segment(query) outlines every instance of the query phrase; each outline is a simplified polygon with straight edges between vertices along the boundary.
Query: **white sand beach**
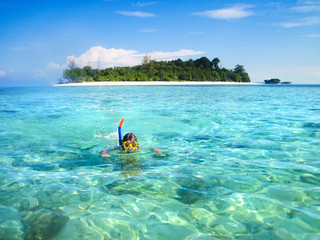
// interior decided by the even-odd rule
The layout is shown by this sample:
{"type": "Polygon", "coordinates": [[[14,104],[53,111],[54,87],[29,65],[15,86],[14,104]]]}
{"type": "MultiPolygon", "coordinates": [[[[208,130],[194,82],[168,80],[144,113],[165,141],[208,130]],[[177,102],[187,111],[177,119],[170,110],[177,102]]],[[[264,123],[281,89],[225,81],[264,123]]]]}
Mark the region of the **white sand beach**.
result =
{"type": "Polygon", "coordinates": [[[151,85],[149,86],[169,85],[259,85],[264,83],[248,83],[228,82],[194,82],[190,81],[176,82],[153,81],[146,81],[144,82],[89,82],[77,83],[59,84],[55,84],[52,86],[122,86],[120,85],[127,86],[144,86],[151,85]]]}

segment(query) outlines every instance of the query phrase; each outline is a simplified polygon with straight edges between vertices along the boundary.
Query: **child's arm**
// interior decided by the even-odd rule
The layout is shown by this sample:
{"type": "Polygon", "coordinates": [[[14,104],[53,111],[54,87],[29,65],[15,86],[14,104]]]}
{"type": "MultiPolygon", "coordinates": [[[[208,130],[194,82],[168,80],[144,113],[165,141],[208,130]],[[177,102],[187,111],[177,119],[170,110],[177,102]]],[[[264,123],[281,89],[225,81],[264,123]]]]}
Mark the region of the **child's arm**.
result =
{"type": "Polygon", "coordinates": [[[109,157],[111,156],[107,154],[108,152],[120,149],[120,147],[116,147],[116,148],[108,150],[101,151],[100,153],[102,156],[103,157],[109,157]]]}
{"type": "Polygon", "coordinates": [[[158,148],[144,147],[140,148],[139,149],[139,150],[144,149],[150,149],[155,152],[158,153],[162,153],[162,150],[158,148]]]}
{"type": "Polygon", "coordinates": [[[162,151],[163,150],[156,148],[154,148],[151,150],[157,153],[161,153],[162,151]]]}

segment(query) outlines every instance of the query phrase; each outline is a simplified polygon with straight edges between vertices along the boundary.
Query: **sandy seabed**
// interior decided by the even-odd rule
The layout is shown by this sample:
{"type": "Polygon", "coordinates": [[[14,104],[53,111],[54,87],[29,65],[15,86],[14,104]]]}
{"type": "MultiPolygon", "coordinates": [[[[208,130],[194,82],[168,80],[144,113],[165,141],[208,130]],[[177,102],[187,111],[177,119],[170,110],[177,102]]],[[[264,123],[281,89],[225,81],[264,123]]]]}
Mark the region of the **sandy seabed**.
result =
{"type": "Polygon", "coordinates": [[[153,81],[146,81],[144,82],[89,82],[77,83],[59,84],[55,84],[52,86],[117,86],[122,85],[127,86],[125,85],[138,86],[144,86],[149,85],[153,86],[164,85],[258,85],[263,83],[248,83],[228,82],[194,82],[190,81],[180,82],[173,82],[153,81]]]}

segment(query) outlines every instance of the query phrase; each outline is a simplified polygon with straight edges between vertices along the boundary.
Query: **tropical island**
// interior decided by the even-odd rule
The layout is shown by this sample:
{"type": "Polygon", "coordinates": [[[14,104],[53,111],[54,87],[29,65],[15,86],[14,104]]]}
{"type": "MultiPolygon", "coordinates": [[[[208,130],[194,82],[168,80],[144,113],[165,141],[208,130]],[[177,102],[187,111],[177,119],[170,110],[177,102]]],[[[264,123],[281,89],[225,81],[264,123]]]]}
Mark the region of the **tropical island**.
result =
{"type": "Polygon", "coordinates": [[[68,68],[63,71],[63,78],[58,79],[58,84],[93,82],[145,82],[162,81],[167,82],[171,81],[200,82],[227,82],[250,83],[250,77],[242,65],[236,65],[234,69],[230,70],[225,68],[220,68],[219,64],[220,62],[219,58],[214,58],[211,62],[206,56],[195,60],[190,59],[187,61],[183,61],[180,59],[169,61],[159,61],[151,60],[151,56],[145,55],[141,65],[130,67],[117,67],[102,69],[94,69],[88,65],[80,69],[73,60],[69,63],[68,68]]]}

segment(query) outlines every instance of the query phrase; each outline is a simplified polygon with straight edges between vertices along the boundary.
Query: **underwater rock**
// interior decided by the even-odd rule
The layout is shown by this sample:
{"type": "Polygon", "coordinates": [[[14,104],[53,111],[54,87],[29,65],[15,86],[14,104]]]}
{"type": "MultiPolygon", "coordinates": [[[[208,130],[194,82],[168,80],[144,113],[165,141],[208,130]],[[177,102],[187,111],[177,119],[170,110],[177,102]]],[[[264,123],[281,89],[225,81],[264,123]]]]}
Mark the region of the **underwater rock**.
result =
{"type": "Polygon", "coordinates": [[[108,190],[110,190],[116,187],[126,184],[128,181],[128,179],[123,179],[125,180],[118,180],[114,181],[111,183],[101,187],[101,190],[108,192],[108,190]]]}
{"type": "Polygon", "coordinates": [[[18,191],[23,189],[27,187],[27,184],[23,182],[18,181],[14,181],[16,182],[13,182],[7,185],[6,190],[7,192],[18,191]]]}
{"type": "Polygon", "coordinates": [[[51,239],[55,237],[63,228],[67,222],[69,218],[61,213],[61,211],[55,211],[47,209],[42,209],[42,210],[30,213],[22,220],[24,225],[25,235],[25,240],[36,240],[51,239]]]}
{"type": "Polygon", "coordinates": [[[19,212],[14,208],[6,207],[0,207],[0,239],[10,240],[11,239],[23,239],[23,232],[20,230],[22,229],[19,212]]]}
{"type": "Polygon", "coordinates": [[[127,184],[129,180],[127,179],[123,179],[125,180],[118,180],[106,185],[100,187],[100,190],[104,192],[109,193],[113,195],[136,195],[136,196],[141,194],[142,193],[138,191],[133,189],[129,186],[127,184]]]}
{"type": "Polygon", "coordinates": [[[295,189],[287,187],[281,186],[273,186],[266,189],[267,194],[273,199],[274,199],[278,200],[282,202],[303,202],[306,198],[306,196],[304,192],[300,191],[296,191],[295,189]]]}
{"type": "Polygon", "coordinates": [[[86,193],[84,196],[83,194],[80,198],[80,201],[83,202],[87,202],[91,199],[90,198],[86,193]]]}
{"type": "Polygon", "coordinates": [[[89,225],[86,221],[86,219],[79,219],[71,218],[67,223],[63,229],[55,239],[55,240],[59,240],[80,239],[88,239],[92,240],[99,239],[105,239],[103,235],[104,232],[89,225]]]}
{"type": "Polygon", "coordinates": [[[141,194],[140,192],[133,190],[121,189],[117,190],[119,189],[114,189],[110,190],[110,193],[113,195],[134,195],[136,196],[141,194]]]}
{"type": "Polygon", "coordinates": [[[155,224],[151,224],[147,225],[147,234],[148,232],[147,238],[150,239],[164,239],[168,240],[185,239],[192,239],[187,236],[191,236],[196,233],[194,229],[195,228],[189,227],[166,223],[153,223],[155,224]]]}
{"type": "Polygon", "coordinates": [[[35,162],[26,162],[22,160],[14,160],[11,165],[14,167],[29,167],[36,171],[48,171],[53,170],[57,168],[57,166],[52,164],[48,164],[35,162]]]}
{"type": "Polygon", "coordinates": [[[33,170],[38,171],[49,171],[53,170],[58,169],[58,166],[57,166],[53,164],[36,164],[31,166],[33,170]]]}
{"type": "Polygon", "coordinates": [[[233,176],[229,176],[222,179],[221,182],[222,185],[229,189],[241,192],[252,192],[254,191],[260,186],[258,181],[255,179],[251,177],[247,176],[241,176],[235,175],[233,176]]]}
{"type": "Polygon", "coordinates": [[[181,187],[176,192],[179,197],[175,199],[186,204],[192,204],[194,203],[204,196],[205,196],[205,193],[210,186],[207,182],[200,178],[192,176],[187,177],[177,178],[176,183],[178,183],[181,187]]]}
{"type": "Polygon", "coordinates": [[[38,207],[39,206],[39,202],[36,198],[28,197],[29,198],[25,198],[21,200],[20,204],[20,208],[23,212],[24,211],[32,210],[38,207]]]}
{"type": "Polygon", "coordinates": [[[246,233],[246,227],[242,223],[230,220],[231,219],[225,219],[223,223],[218,224],[214,227],[213,228],[214,232],[217,233],[222,236],[227,237],[227,239],[231,239],[232,236],[244,234],[246,233]]]}
{"type": "Polygon", "coordinates": [[[178,188],[177,193],[179,196],[178,198],[174,198],[181,202],[187,204],[192,204],[199,200],[199,199],[204,195],[198,192],[186,189],[179,189],[178,188]]]}
{"type": "Polygon", "coordinates": [[[199,228],[203,228],[201,227],[207,228],[208,226],[217,224],[220,220],[218,216],[217,216],[211,212],[204,208],[190,207],[182,209],[181,209],[178,215],[180,217],[185,220],[190,224],[195,225],[199,228]]]}
{"type": "Polygon", "coordinates": [[[10,164],[14,167],[25,167],[26,165],[26,163],[21,160],[15,160],[10,164]]]}
{"type": "Polygon", "coordinates": [[[65,168],[63,169],[71,170],[75,168],[87,166],[95,166],[104,165],[105,163],[105,159],[104,159],[99,155],[95,156],[89,155],[79,155],[77,159],[66,159],[62,161],[59,165],[60,168],[65,168]]]}
{"type": "Polygon", "coordinates": [[[318,185],[320,184],[320,178],[318,178],[310,174],[303,174],[305,175],[301,175],[300,178],[301,181],[306,183],[318,185]]]}
{"type": "Polygon", "coordinates": [[[19,215],[18,211],[14,208],[4,207],[0,207],[0,216],[1,216],[0,220],[0,224],[1,224],[7,221],[18,219],[18,215],[19,215]]]}

